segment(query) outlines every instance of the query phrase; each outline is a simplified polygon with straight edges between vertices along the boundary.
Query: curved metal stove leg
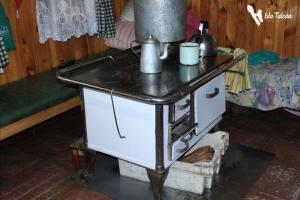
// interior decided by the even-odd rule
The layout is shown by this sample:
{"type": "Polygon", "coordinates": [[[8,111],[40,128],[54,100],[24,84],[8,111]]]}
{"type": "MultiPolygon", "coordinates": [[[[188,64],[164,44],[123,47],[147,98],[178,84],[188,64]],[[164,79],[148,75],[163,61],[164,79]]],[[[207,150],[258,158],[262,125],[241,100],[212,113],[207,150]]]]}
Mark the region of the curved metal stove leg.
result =
{"type": "Polygon", "coordinates": [[[96,151],[85,148],[84,149],[84,155],[86,164],[86,168],[80,175],[79,180],[84,183],[87,183],[89,178],[93,173],[94,175],[94,168],[96,160],[97,154],[97,152],[96,151]]]}
{"type": "Polygon", "coordinates": [[[151,187],[154,195],[154,199],[157,200],[162,200],[161,195],[163,187],[163,185],[167,177],[169,170],[169,168],[162,172],[159,172],[148,169],[147,168],[148,179],[149,177],[151,187]]]}

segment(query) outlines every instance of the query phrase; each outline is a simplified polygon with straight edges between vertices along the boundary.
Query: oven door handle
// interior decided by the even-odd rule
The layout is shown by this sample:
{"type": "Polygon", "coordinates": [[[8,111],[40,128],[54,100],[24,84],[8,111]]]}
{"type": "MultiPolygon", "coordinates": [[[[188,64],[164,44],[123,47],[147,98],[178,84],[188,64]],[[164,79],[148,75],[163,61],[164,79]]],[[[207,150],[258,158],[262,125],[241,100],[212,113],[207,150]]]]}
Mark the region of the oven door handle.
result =
{"type": "Polygon", "coordinates": [[[213,93],[210,93],[206,94],[206,97],[209,98],[213,98],[219,94],[219,88],[215,88],[213,93]]]}
{"type": "Polygon", "coordinates": [[[179,140],[182,142],[186,142],[190,141],[193,137],[193,136],[192,132],[189,133],[185,136],[189,136],[189,138],[185,139],[187,138],[183,137],[179,140]]]}
{"type": "Polygon", "coordinates": [[[190,101],[191,100],[187,99],[185,104],[183,105],[177,105],[176,108],[178,110],[183,110],[190,106],[190,101]]]}
{"type": "Polygon", "coordinates": [[[185,147],[182,149],[177,149],[176,152],[178,153],[182,153],[186,152],[189,148],[189,143],[187,142],[185,142],[185,147]]]}
{"type": "Polygon", "coordinates": [[[176,153],[182,153],[186,152],[189,148],[190,147],[189,142],[193,137],[193,135],[194,135],[192,131],[196,130],[194,129],[199,125],[196,123],[190,128],[189,128],[182,138],[179,140],[182,142],[184,142],[185,146],[183,149],[179,149],[175,150],[178,152],[176,153]],[[189,138],[185,139],[186,136],[189,136],[189,138]]]}
{"type": "Polygon", "coordinates": [[[195,123],[191,128],[187,129],[187,130],[183,135],[182,133],[183,136],[180,140],[180,141],[185,142],[186,142],[190,141],[193,137],[193,135],[194,135],[192,131],[194,131],[198,125],[198,123],[195,123]],[[188,136],[190,137],[186,139],[185,137],[188,136]]]}
{"type": "MultiPolygon", "coordinates": [[[[198,125],[198,123],[196,123],[194,124],[183,132],[181,135],[182,135],[180,141],[184,143],[185,145],[186,146],[182,149],[177,149],[176,152],[181,154],[182,153],[183,153],[189,149],[189,141],[193,138],[194,134],[192,131],[194,131],[198,125]],[[189,135],[190,135],[190,137],[186,139],[184,138],[189,135]]],[[[176,141],[172,141],[172,129],[173,129],[172,125],[169,125],[169,133],[168,150],[168,159],[171,160],[172,160],[172,149],[173,143],[176,141]]]]}

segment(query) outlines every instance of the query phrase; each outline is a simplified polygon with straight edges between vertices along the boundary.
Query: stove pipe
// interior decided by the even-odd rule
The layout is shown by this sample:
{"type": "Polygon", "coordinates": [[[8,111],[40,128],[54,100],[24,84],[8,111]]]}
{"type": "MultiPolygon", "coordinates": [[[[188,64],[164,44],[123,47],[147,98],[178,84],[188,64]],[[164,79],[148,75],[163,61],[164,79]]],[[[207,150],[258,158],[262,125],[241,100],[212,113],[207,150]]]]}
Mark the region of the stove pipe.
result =
{"type": "Polygon", "coordinates": [[[150,35],[154,36],[158,40],[163,43],[166,43],[178,41],[185,39],[186,33],[186,0],[134,0],[135,31],[136,39],[141,42],[150,35]]]}

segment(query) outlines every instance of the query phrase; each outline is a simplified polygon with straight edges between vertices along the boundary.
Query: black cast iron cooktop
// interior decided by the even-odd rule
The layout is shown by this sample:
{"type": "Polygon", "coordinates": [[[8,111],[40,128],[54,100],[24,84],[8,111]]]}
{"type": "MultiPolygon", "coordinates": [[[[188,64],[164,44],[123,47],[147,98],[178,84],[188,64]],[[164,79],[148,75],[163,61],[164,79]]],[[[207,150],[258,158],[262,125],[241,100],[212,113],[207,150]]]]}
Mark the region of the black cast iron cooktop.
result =
{"type": "Polygon", "coordinates": [[[168,59],[162,61],[163,72],[155,74],[144,74],[139,71],[139,58],[130,50],[124,50],[106,57],[90,59],[76,64],[58,72],[58,78],[64,81],[87,87],[96,89],[105,92],[109,92],[113,91],[114,94],[137,100],[155,104],[160,103],[169,103],[175,99],[180,97],[194,90],[202,84],[202,85],[224,71],[229,67],[224,65],[228,63],[232,60],[232,56],[222,56],[206,57],[201,59],[198,65],[189,66],[181,65],[178,61],[178,52],[175,52],[169,55],[168,59]]]}

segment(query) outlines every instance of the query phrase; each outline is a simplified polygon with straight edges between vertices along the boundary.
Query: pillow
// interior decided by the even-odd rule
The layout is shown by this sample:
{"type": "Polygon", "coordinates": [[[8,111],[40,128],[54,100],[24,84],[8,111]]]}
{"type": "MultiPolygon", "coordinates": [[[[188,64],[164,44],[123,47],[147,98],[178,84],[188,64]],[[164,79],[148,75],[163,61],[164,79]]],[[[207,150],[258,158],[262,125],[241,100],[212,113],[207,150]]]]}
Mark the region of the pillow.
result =
{"type": "Polygon", "coordinates": [[[192,36],[199,33],[200,18],[192,12],[191,8],[190,10],[187,11],[186,16],[187,27],[186,28],[186,40],[189,41],[192,36]]]}
{"type": "Polygon", "coordinates": [[[193,35],[198,34],[199,33],[199,29],[197,29],[189,25],[187,25],[186,34],[186,40],[189,41],[193,35]]]}
{"type": "Polygon", "coordinates": [[[133,22],[134,20],[134,5],[133,0],[129,0],[127,4],[123,10],[121,16],[121,21],[129,21],[133,22]]]}
{"type": "MultiPolygon", "coordinates": [[[[111,38],[104,38],[105,42],[105,44],[109,47],[120,49],[126,49],[130,48],[130,45],[133,40],[135,40],[134,22],[124,21],[119,21],[117,22],[116,23],[116,33],[115,37],[111,38]]],[[[138,44],[134,44],[133,46],[134,46],[138,44]]]]}
{"type": "Polygon", "coordinates": [[[0,4],[0,33],[3,39],[4,45],[7,51],[14,50],[16,50],[12,35],[11,30],[8,19],[4,11],[4,9],[1,3],[0,4]]]}
{"type": "Polygon", "coordinates": [[[249,53],[248,60],[248,64],[252,66],[256,66],[260,64],[267,63],[273,64],[275,63],[279,63],[280,59],[278,54],[274,52],[270,51],[262,50],[261,51],[257,51],[250,54],[249,53]]]}
{"type": "Polygon", "coordinates": [[[191,27],[192,28],[199,30],[200,20],[200,18],[193,13],[192,10],[188,10],[186,14],[186,17],[187,25],[191,27]]]}

